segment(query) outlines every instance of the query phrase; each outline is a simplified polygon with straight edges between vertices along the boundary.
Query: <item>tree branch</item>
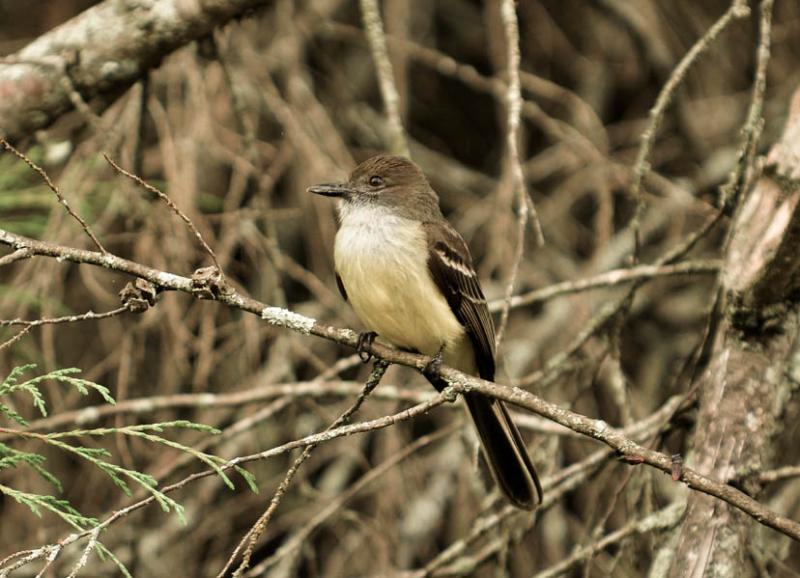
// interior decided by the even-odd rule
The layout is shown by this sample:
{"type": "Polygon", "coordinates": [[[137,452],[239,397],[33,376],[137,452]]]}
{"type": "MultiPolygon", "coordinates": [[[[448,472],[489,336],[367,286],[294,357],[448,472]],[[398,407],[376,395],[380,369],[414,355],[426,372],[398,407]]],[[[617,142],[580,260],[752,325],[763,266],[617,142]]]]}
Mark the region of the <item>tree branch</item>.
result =
{"type": "Polygon", "coordinates": [[[75,108],[76,103],[97,99],[96,108],[103,109],[112,103],[115,97],[159,65],[164,58],[175,50],[209,34],[213,29],[267,4],[266,0],[141,0],[133,4],[123,0],[106,0],[38,38],[19,52],[0,61],[0,134],[13,142],[49,125],[66,112],[75,108]]]}
{"type": "MultiPolygon", "coordinates": [[[[282,308],[272,307],[230,289],[218,292],[198,291],[193,279],[162,271],[112,255],[67,247],[31,239],[0,229],[0,244],[7,244],[16,250],[27,249],[33,254],[52,257],[77,263],[90,264],[141,277],[163,290],[175,290],[218,301],[232,307],[258,315],[272,325],[283,327],[305,334],[318,336],[353,348],[357,347],[358,337],[356,332],[322,324],[313,319],[282,308]]],[[[442,375],[451,386],[443,393],[422,405],[429,409],[448,400],[455,394],[478,392],[529,410],[611,447],[632,464],[645,463],[669,474],[673,473],[671,456],[641,446],[601,420],[596,420],[560,407],[520,388],[495,384],[460,372],[448,367],[442,367],[442,375]]],[[[691,488],[721,499],[739,509],[763,524],[800,542],[800,523],[777,514],[733,486],[716,481],[685,466],[679,479],[691,488]]],[[[429,357],[402,351],[373,342],[369,349],[373,355],[390,362],[422,370],[430,361],[429,357]]],[[[346,429],[357,424],[319,435],[331,435],[341,430],[353,433],[346,429]]],[[[313,443],[326,440],[315,438],[313,443]]]]}

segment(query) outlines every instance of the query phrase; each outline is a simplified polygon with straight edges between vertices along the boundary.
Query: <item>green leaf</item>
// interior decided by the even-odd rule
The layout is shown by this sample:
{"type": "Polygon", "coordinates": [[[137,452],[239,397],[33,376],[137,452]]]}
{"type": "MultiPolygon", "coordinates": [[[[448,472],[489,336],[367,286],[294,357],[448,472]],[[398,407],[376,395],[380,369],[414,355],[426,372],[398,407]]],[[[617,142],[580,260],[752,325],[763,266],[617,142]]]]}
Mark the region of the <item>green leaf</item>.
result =
{"type": "Polygon", "coordinates": [[[22,426],[27,426],[28,422],[20,415],[15,411],[9,407],[1,403],[0,404],[0,413],[4,414],[13,421],[17,423],[22,426]]]}
{"type": "MultiPolygon", "coordinates": [[[[113,456],[103,447],[86,447],[67,440],[89,436],[100,437],[118,434],[135,437],[189,454],[211,468],[229,488],[234,489],[234,484],[223,468],[226,460],[164,437],[163,433],[169,429],[192,430],[214,435],[221,433],[217,428],[185,420],[116,427],[81,429],[45,434],[19,434],[59,449],[89,462],[109,477],[112,483],[128,496],[133,496],[132,482],[150,493],[164,512],[175,512],[182,524],[186,524],[184,507],[159,489],[155,478],[148,474],[120,466],[107,460],[113,456]]],[[[39,388],[41,383],[48,380],[69,385],[84,396],[95,390],[107,403],[115,403],[108,388],[76,376],[81,371],[76,368],[63,368],[20,382],[23,372],[35,369],[35,363],[14,368],[0,385],[0,396],[22,391],[31,396],[34,405],[43,415],[47,415],[44,397],[39,388]]],[[[34,514],[41,515],[43,510],[53,511],[74,527],[83,528],[97,522],[92,518],[85,517],[73,509],[66,501],[47,495],[28,494],[0,485],[0,491],[28,506],[34,514]]],[[[0,470],[28,466],[58,490],[62,490],[61,482],[42,466],[46,458],[36,453],[22,452],[0,443],[0,470]]],[[[243,477],[251,491],[257,494],[259,490],[254,475],[237,465],[235,470],[243,477]]],[[[22,425],[27,425],[25,419],[10,407],[0,402],[0,413],[22,425]]],[[[98,555],[111,554],[106,550],[97,548],[98,555]]],[[[126,569],[122,574],[129,575],[126,569]]]]}
{"type": "Polygon", "coordinates": [[[22,492],[0,484],[0,493],[5,494],[19,503],[27,507],[36,515],[41,517],[43,510],[49,511],[57,515],[75,529],[80,530],[96,526],[99,523],[97,519],[84,516],[72,507],[67,500],[59,499],[52,496],[22,492]]]}
{"type": "MultiPolygon", "coordinates": [[[[19,391],[26,391],[31,397],[34,405],[42,416],[47,416],[47,411],[45,401],[39,388],[40,384],[45,381],[53,381],[70,385],[83,395],[88,395],[91,390],[96,391],[107,403],[116,404],[107,387],[87,380],[73,376],[81,371],[77,368],[68,368],[60,369],[32,378],[20,383],[19,379],[23,373],[36,368],[36,364],[26,364],[12,369],[0,385],[0,397],[19,391]]],[[[9,406],[0,402],[0,413],[20,425],[28,426],[27,420],[9,406]]]]}
{"type": "Polygon", "coordinates": [[[59,492],[64,491],[61,482],[52,474],[41,465],[45,462],[45,457],[39,454],[20,451],[12,448],[4,444],[0,443],[0,456],[5,456],[0,459],[0,470],[8,468],[14,468],[21,464],[26,464],[33,469],[46,481],[55,487],[59,492]]]}
{"type": "Polygon", "coordinates": [[[24,372],[35,368],[37,364],[27,364],[13,368],[6,378],[0,385],[0,396],[11,390],[11,387],[15,385],[20,375],[24,372]]]}

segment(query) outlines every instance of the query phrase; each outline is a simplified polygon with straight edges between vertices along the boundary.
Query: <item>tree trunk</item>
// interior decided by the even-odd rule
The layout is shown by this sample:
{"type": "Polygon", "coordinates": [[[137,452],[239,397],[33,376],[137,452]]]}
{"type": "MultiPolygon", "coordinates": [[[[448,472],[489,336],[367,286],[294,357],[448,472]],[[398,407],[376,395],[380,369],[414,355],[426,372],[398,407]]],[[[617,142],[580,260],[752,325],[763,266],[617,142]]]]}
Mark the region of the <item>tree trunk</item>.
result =
{"type": "MultiPolygon", "coordinates": [[[[737,486],[758,499],[762,489],[757,475],[771,466],[780,440],[782,416],[796,385],[790,378],[797,350],[800,321],[795,304],[800,277],[800,179],[800,93],[799,89],[795,94],[783,136],[771,151],[756,183],[736,216],[721,283],[721,321],[714,343],[712,360],[703,378],[697,427],[689,462],[702,473],[737,486]]],[[[670,576],[755,576],[757,572],[749,552],[759,524],[726,503],[696,492],[690,496],[670,576]]]]}

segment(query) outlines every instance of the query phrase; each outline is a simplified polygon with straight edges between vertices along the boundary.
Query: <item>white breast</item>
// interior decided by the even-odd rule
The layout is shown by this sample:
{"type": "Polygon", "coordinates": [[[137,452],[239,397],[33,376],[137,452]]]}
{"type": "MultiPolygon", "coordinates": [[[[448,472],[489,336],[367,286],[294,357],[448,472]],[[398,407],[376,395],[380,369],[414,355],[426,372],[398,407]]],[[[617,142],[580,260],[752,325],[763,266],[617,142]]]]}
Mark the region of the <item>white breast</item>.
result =
{"type": "Polygon", "coordinates": [[[353,309],[367,328],[397,346],[414,349],[428,355],[434,355],[444,344],[452,354],[466,341],[464,330],[430,276],[427,263],[427,244],[422,223],[391,214],[387,209],[380,207],[359,206],[343,208],[342,223],[336,237],[334,256],[337,271],[341,278],[353,309]]]}

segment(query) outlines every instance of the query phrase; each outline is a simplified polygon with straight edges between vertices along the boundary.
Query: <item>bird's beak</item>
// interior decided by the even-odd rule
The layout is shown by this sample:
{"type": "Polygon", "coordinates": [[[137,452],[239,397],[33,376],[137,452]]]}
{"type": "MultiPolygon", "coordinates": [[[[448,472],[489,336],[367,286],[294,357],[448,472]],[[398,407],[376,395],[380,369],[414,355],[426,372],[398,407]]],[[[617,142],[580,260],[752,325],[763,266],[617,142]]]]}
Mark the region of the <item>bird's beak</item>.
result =
{"type": "Polygon", "coordinates": [[[325,184],[320,184],[308,187],[307,191],[311,193],[331,197],[344,197],[349,195],[352,191],[345,183],[327,183],[325,184]]]}

